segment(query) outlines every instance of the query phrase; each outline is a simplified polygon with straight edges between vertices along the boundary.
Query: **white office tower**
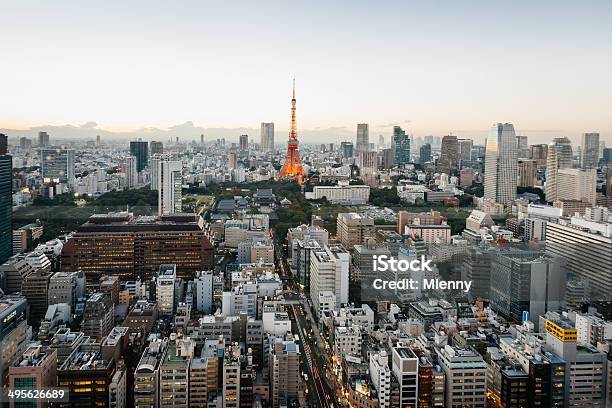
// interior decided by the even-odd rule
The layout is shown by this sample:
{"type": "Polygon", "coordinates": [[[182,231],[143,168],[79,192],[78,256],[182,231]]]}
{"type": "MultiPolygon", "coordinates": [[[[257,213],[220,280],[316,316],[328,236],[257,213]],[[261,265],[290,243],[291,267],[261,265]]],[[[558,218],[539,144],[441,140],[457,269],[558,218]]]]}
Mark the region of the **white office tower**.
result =
{"type": "Polygon", "coordinates": [[[158,170],[159,184],[158,197],[159,215],[178,213],[182,212],[182,165],[181,161],[161,160],[158,164],[158,170]]]}
{"type": "Polygon", "coordinates": [[[357,125],[357,135],[355,148],[357,152],[368,151],[369,149],[369,125],[364,123],[357,125]]]}
{"type": "Polygon", "coordinates": [[[557,174],[559,169],[568,168],[572,168],[572,151],[571,142],[566,138],[555,138],[548,146],[546,162],[546,176],[545,193],[547,202],[553,202],[558,199],[557,186],[557,174]]]}
{"type": "Polygon", "coordinates": [[[394,347],[392,351],[392,371],[399,384],[399,407],[416,407],[418,396],[418,358],[410,348],[406,347],[394,347]]]}
{"type": "Polygon", "coordinates": [[[582,136],[581,165],[583,169],[593,169],[597,167],[599,159],[599,141],[600,137],[599,133],[584,133],[582,136]]]}
{"type": "Polygon", "coordinates": [[[588,208],[584,217],[573,217],[569,219],[561,218],[558,223],[548,222],[546,229],[546,253],[563,257],[567,260],[567,271],[574,276],[586,281],[594,299],[598,298],[609,300],[612,293],[612,248],[612,223],[597,217],[597,211],[588,208]]]}
{"type": "Polygon", "coordinates": [[[207,314],[212,314],[213,294],[213,275],[212,271],[200,271],[196,273],[195,282],[195,297],[196,309],[200,312],[207,314]]]}
{"type": "Polygon", "coordinates": [[[171,155],[167,154],[154,154],[150,159],[151,180],[150,189],[153,190],[159,190],[159,181],[160,183],[159,173],[160,169],[159,164],[160,161],[171,161],[171,155]]]}
{"type": "Polygon", "coordinates": [[[447,345],[442,348],[436,348],[439,363],[445,373],[446,379],[445,406],[448,407],[468,406],[474,408],[485,408],[486,392],[486,384],[487,364],[481,355],[472,348],[468,348],[464,349],[447,345]]]}
{"type": "Polygon", "coordinates": [[[122,168],[123,172],[126,176],[126,185],[127,189],[131,189],[135,187],[138,183],[138,174],[136,164],[136,157],[132,156],[127,156],[124,160],[122,168]]]}
{"type": "Polygon", "coordinates": [[[515,131],[513,125],[508,123],[504,124],[499,123],[493,126],[486,140],[485,169],[484,198],[491,199],[506,206],[510,205],[514,200],[516,196],[518,173],[517,143],[515,131]]]}
{"type": "Polygon", "coordinates": [[[388,364],[388,357],[386,351],[382,350],[379,354],[372,353],[370,356],[369,367],[371,380],[378,394],[379,406],[381,408],[390,408],[391,386],[391,371],[388,364]]]}
{"type": "Polygon", "coordinates": [[[326,245],[323,250],[316,250],[311,252],[310,285],[310,292],[313,305],[318,316],[319,314],[319,293],[325,291],[332,292],[336,298],[336,308],[348,302],[350,254],[341,246],[330,246],[326,245]]]}
{"type": "Polygon", "coordinates": [[[176,279],[176,265],[172,264],[161,265],[156,279],[155,288],[156,299],[159,315],[172,315],[174,311],[175,283],[176,279]]]}
{"type": "Polygon", "coordinates": [[[582,169],[564,168],[557,171],[556,179],[557,189],[556,187],[557,200],[570,200],[586,202],[596,205],[596,192],[597,176],[596,169],[582,169]]]}
{"type": "Polygon", "coordinates": [[[268,123],[262,122],[261,125],[260,141],[261,145],[261,150],[265,152],[274,151],[274,123],[268,123]]]}

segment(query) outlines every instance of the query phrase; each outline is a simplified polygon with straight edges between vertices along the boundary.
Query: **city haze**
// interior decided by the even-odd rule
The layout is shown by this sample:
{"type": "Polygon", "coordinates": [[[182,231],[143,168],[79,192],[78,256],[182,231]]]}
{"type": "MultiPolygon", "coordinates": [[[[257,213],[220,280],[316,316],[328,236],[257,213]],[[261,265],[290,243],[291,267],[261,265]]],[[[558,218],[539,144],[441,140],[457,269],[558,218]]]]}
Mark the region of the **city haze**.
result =
{"type": "Polygon", "coordinates": [[[256,138],[260,122],[276,122],[277,140],[283,140],[288,131],[291,78],[296,77],[298,108],[298,129],[303,143],[353,138],[357,123],[369,122],[372,134],[389,136],[395,123],[416,136],[453,134],[482,140],[491,123],[510,121],[533,142],[548,142],[552,137],[567,136],[577,142],[582,132],[597,131],[609,142],[612,128],[609,118],[612,86],[611,3],[596,1],[586,3],[558,2],[439,2],[433,3],[375,2],[280,2],[250,3],[182,2],[180,7],[160,2],[108,2],[89,5],[65,1],[5,4],[0,17],[0,36],[11,39],[0,44],[3,61],[0,77],[4,78],[0,128],[11,137],[44,129],[59,138],[93,137],[97,134],[129,138],[152,135],[192,139],[200,136],[236,138],[243,131],[256,138]]]}

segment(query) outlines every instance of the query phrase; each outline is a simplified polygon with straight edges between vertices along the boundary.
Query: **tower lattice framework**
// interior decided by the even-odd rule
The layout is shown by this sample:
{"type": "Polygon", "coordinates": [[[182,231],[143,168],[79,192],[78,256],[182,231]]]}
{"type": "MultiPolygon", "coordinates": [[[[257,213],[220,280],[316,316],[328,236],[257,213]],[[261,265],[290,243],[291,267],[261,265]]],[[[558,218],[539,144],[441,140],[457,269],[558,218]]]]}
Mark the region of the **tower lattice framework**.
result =
{"type": "Polygon", "coordinates": [[[285,161],[280,172],[279,179],[295,179],[298,184],[302,184],[304,180],[304,172],[299,153],[299,143],[297,134],[296,111],[295,79],[293,81],[293,91],[291,103],[291,127],[288,140],[288,148],[285,161]]]}

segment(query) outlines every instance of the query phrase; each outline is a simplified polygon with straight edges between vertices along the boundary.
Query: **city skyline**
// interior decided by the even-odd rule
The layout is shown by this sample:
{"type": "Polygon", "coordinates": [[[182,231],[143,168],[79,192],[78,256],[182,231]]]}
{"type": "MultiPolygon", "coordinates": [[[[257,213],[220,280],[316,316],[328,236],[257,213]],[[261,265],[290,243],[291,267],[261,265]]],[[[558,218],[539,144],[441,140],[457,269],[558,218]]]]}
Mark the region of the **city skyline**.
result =
{"type": "Polygon", "coordinates": [[[418,136],[452,134],[481,140],[492,123],[508,122],[539,144],[564,135],[577,143],[582,132],[599,132],[602,140],[610,140],[612,129],[605,106],[611,106],[609,72],[612,67],[609,21],[612,8],[607,2],[591,2],[586,6],[565,2],[505,5],[485,3],[399,4],[391,2],[326,5],[326,14],[320,14],[318,6],[305,3],[219,6],[212,3],[185,3],[182,8],[149,3],[144,14],[138,3],[97,5],[83,9],[68,1],[30,8],[14,3],[0,19],[0,34],[7,38],[19,37],[20,41],[0,45],[6,62],[0,69],[0,76],[12,79],[4,86],[7,97],[0,102],[2,131],[12,136],[15,130],[37,127],[64,132],[64,123],[77,127],[105,129],[131,137],[156,129],[168,129],[171,137],[190,127],[208,129],[212,138],[232,129],[249,129],[254,137],[261,122],[275,122],[278,136],[289,129],[285,100],[293,74],[301,91],[300,132],[305,143],[334,138],[340,141],[355,133],[356,123],[369,123],[371,136],[390,135],[395,124],[418,136]],[[55,30],[43,29],[52,21],[55,30]]]}

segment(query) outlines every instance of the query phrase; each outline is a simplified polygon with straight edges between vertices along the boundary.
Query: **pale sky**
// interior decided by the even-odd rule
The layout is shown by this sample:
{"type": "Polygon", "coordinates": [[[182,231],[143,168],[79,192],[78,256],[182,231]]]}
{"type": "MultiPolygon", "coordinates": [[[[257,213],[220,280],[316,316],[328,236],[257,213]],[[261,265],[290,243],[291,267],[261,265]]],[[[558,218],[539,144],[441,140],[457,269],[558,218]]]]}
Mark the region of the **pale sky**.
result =
{"type": "Polygon", "coordinates": [[[124,130],[148,127],[167,128],[190,121],[202,128],[258,128],[261,121],[274,121],[278,130],[288,128],[291,79],[296,76],[298,104],[298,127],[304,131],[342,127],[352,134],[358,122],[370,123],[371,137],[383,132],[388,137],[392,124],[398,124],[417,136],[452,134],[469,137],[482,134],[495,122],[513,122],[519,133],[550,138],[560,135],[576,137],[584,131],[598,131],[612,143],[612,1],[603,1],[240,1],[4,1],[0,1],[0,128],[19,129],[49,125],[82,124],[93,120],[101,130],[124,130]]]}

